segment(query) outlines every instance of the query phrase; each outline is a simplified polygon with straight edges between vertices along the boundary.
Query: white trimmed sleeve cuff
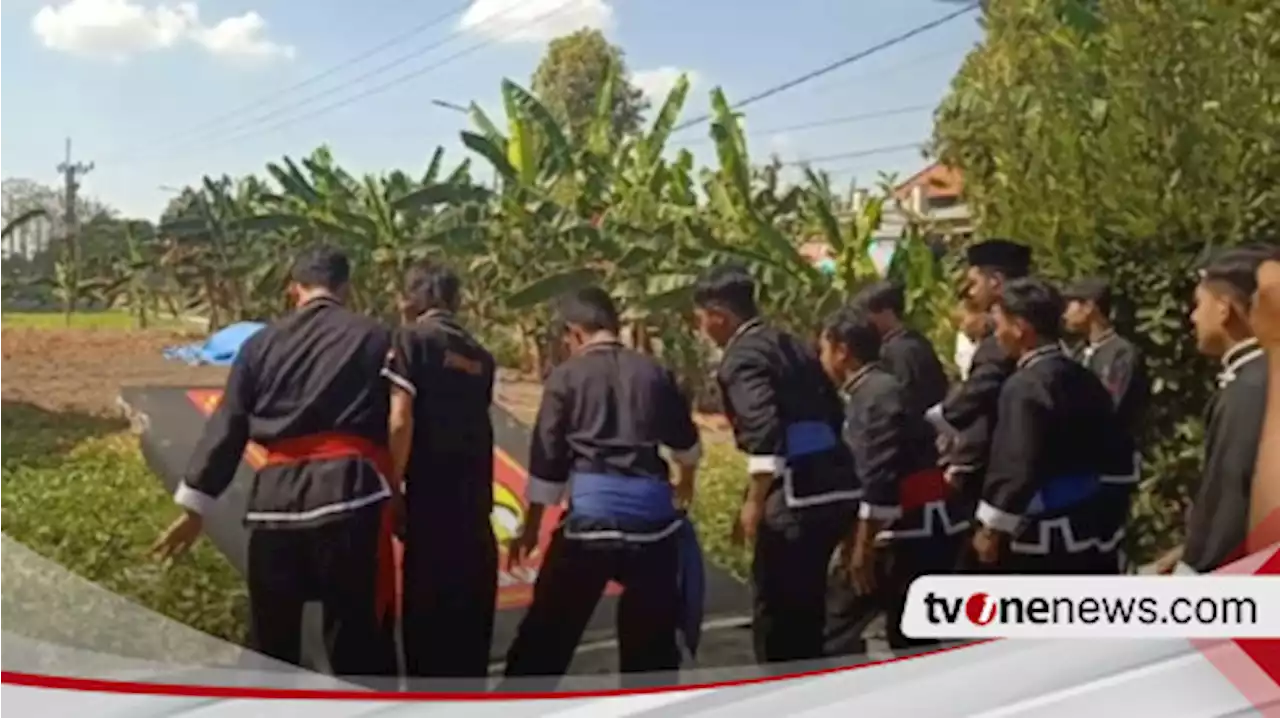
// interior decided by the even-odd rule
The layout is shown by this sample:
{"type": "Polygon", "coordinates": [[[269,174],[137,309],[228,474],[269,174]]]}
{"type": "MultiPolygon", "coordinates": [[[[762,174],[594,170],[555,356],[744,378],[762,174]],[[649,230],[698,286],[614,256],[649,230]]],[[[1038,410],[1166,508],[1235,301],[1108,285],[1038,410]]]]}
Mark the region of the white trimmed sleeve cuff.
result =
{"type": "Polygon", "coordinates": [[[900,506],[883,506],[871,504],[864,502],[860,504],[858,515],[860,519],[864,520],[887,521],[885,522],[894,521],[900,518],[902,514],[902,510],[900,506]]]}
{"type": "Polygon", "coordinates": [[[748,457],[747,468],[748,473],[752,475],[759,474],[772,474],[776,475],[782,471],[784,462],[780,456],[767,456],[753,455],[748,457]]]}
{"type": "Polygon", "coordinates": [[[683,450],[672,450],[672,457],[675,462],[687,468],[696,468],[702,457],[702,448],[699,441],[687,449],[683,450]]]}
{"type": "Polygon", "coordinates": [[[174,495],[175,503],[192,512],[202,516],[206,515],[213,507],[216,502],[216,498],[203,493],[189,486],[184,482],[179,485],[174,495]]]}
{"type": "Polygon", "coordinates": [[[526,498],[529,502],[549,506],[554,506],[560,504],[566,492],[567,484],[548,481],[534,476],[530,476],[526,488],[526,498]]]}
{"type": "Polygon", "coordinates": [[[1022,522],[1022,516],[1006,512],[982,500],[977,508],[975,516],[980,523],[988,528],[1007,534],[1016,534],[1020,527],[1022,522]]]}
{"type": "Polygon", "coordinates": [[[408,393],[412,396],[416,397],[416,387],[411,381],[388,368],[381,369],[381,375],[393,384],[408,393]]]}
{"type": "Polygon", "coordinates": [[[943,412],[943,403],[937,403],[926,411],[925,416],[926,420],[936,429],[942,432],[953,435],[959,433],[955,428],[946,421],[943,412]]]}

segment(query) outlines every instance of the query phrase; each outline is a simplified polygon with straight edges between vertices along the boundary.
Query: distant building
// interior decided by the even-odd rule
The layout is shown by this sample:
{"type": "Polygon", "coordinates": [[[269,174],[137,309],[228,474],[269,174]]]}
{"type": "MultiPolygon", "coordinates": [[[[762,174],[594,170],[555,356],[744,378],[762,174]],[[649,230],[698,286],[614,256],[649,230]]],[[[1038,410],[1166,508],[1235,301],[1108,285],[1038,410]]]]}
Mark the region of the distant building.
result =
{"type": "Polygon", "coordinates": [[[894,189],[893,198],[898,206],[886,208],[884,220],[879,235],[898,237],[911,216],[922,222],[928,234],[948,242],[966,238],[973,233],[972,220],[967,206],[963,201],[962,195],[964,184],[962,174],[957,170],[935,162],[914,174],[894,189]]]}
{"type": "MultiPolygon", "coordinates": [[[[869,251],[872,259],[883,274],[892,259],[897,242],[912,219],[919,221],[928,238],[946,243],[963,240],[972,235],[973,227],[969,212],[962,199],[963,177],[959,171],[934,162],[897,186],[884,206],[880,226],[875,230],[869,251]]],[[[826,265],[833,259],[830,247],[818,237],[811,237],[802,243],[799,250],[804,258],[816,266],[826,265]]],[[[867,189],[859,189],[854,191],[852,212],[860,212],[870,195],[867,189]]]]}

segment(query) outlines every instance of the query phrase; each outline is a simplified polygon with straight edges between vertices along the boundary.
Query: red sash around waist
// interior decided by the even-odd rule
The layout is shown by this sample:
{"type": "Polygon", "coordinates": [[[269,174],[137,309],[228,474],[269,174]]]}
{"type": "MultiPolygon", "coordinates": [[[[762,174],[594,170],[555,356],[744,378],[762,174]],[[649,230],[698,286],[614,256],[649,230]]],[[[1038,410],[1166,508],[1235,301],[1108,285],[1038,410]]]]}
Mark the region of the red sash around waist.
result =
{"type": "MultiPolygon", "coordinates": [[[[399,487],[393,476],[391,455],[388,448],[364,437],[337,432],[324,432],[316,434],[286,439],[264,445],[266,456],[264,466],[278,466],[345,458],[364,459],[371,463],[391,489],[398,492],[399,487]]],[[[382,506],[378,546],[377,599],[376,611],[381,622],[388,614],[399,614],[400,573],[397,569],[402,548],[394,535],[393,516],[389,502],[382,506]]]]}
{"type": "Polygon", "coordinates": [[[941,468],[930,468],[908,475],[901,484],[899,500],[902,511],[907,512],[920,508],[931,502],[945,500],[950,495],[950,488],[945,479],[945,474],[941,468]]]}

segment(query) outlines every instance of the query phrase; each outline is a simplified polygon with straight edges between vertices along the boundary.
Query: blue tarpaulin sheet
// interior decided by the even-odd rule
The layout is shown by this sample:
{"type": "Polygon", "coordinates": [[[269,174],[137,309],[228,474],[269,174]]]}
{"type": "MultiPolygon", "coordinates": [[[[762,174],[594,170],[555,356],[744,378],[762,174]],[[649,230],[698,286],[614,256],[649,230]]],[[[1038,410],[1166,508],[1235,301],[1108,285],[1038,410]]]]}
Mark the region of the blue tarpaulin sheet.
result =
{"type": "Polygon", "coordinates": [[[169,359],[182,361],[195,365],[204,365],[227,366],[233,363],[242,345],[252,336],[266,325],[255,322],[241,322],[229,326],[214,333],[204,342],[183,346],[171,347],[164,350],[164,356],[169,359]]]}

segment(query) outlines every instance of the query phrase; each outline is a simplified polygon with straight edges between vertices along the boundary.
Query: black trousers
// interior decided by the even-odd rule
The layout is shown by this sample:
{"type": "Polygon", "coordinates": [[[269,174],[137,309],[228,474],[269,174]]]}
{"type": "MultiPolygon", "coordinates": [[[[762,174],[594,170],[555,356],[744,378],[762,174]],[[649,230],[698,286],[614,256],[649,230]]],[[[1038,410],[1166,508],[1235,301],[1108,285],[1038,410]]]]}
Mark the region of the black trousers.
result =
{"type": "Polygon", "coordinates": [[[484,678],[488,675],[497,593],[497,545],[488,517],[465,523],[414,516],[411,509],[406,537],[403,570],[403,603],[402,634],[406,672],[410,677],[484,678]]]}
{"type": "Polygon", "coordinates": [[[380,624],[376,614],[376,585],[380,506],[372,506],[317,526],[305,528],[256,528],[251,531],[248,547],[248,586],[251,614],[249,647],[272,658],[297,665],[301,659],[303,605],[318,600],[323,611],[323,646],[331,672],[338,676],[390,676],[396,674],[396,658],[390,616],[380,624]]]}
{"type": "Polygon", "coordinates": [[[752,585],[754,596],[753,627],[754,651],[758,663],[770,663],[823,658],[826,599],[831,558],[837,547],[852,529],[857,504],[837,504],[794,510],[785,507],[781,491],[776,491],[767,499],[765,519],[757,531],[752,568],[752,585]]]}
{"type": "Polygon", "coordinates": [[[507,657],[506,677],[541,676],[561,676],[567,671],[582,635],[610,579],[624,586],[618,606],[616,623],[622,674],[679,670],[680,656],[676,635],[680,612],[678,577],[679,544],[675,536],[651,543],[630,543],[618,541],[585,541],[566,539],[560,529],[553,536],[536,581],[532,603],[522,621],[507,657]]]}
{"type": "Polygon", "coordinates": [[[839,561],[833,569],[827,596],[826,654],[832,656],[864,655],[867,649],[863,634],[873,620],[880,615],[884,616],[889,647],[894,650],[906,650],[935,645],[939,642],[933,639],[911,639],[901,632],[901,622],[910,583],[920,576],[950,573],[953,567],[961,537],[935,537],[894,541],[876,550],[876,585],[873,592],[863,595],[858,594],[843,562],[839,561]]]}

